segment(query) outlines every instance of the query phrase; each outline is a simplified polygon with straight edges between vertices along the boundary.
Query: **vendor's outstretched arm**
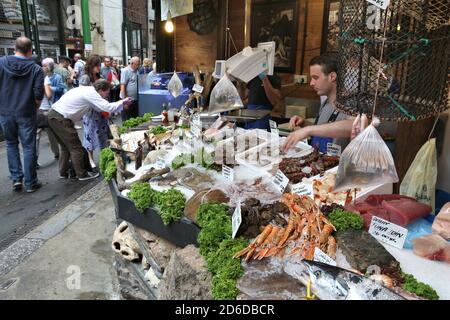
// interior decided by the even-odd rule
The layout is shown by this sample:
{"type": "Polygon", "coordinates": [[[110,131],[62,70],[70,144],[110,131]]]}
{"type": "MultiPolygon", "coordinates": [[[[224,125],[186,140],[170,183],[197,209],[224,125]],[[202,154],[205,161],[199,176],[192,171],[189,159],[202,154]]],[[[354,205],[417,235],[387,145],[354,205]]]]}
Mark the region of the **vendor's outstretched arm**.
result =
{"type": "Polygon", "coordinates": [[[264,77],[262,81],[264,85],[264,89],[268,99],[272,105],[273,106],[281,105],[280,104],[283,99],[281,92],[279,89],[275,89],[270,82],[267,76],[265,77],[264,77]]]}
{"type": "Polygon", "coordinates": [[[301,128],[290,134],[282,148],[283,151],[286,152],[299,141],[312,136],[320,137],[337,138],[348,138],[350,139],[353,121],[355,119],[352,118],[348,119],[325,124],[308,126],[301,128]]]}

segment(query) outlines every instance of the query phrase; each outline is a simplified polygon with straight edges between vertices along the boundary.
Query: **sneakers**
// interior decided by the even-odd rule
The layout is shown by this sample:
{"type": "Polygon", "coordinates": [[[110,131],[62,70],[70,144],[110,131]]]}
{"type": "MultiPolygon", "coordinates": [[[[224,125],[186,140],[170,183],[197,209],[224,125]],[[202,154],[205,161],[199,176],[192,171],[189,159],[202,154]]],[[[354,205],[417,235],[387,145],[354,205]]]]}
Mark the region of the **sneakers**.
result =
{"type": "Polygon", "coordinates": [[[78,178],[78,180],[83,181],[93,179],[99,177],[99,173],[97,172],[98,173],[90,172],[85,172],[87,173],[83,176],[78,178]]]}
{"type": "Polygon", "coordinates": [[[14,191],[18,191],[22,189],[23,188],[23,184],[22,181],[14,181],[13,184],[13,189],[14,191]]]}
{"type": "Polygon", "coordinates": [[[74,127],[77,131],[78,130],[82,129],[82,127],[78,125],[74,125],[74,127]]]}
{"type": "Polygon", "coordinates": [[[69,175],[67,174],[65,175],[61,175],[60,174],[59,179],[68,179],[69,177],[69,175]]]}
{"type": "Polygon", "coordinates": [[[28,193],[32,193],[36,191],[40,188],[42,187],[42,183],[39,182],[37,183],[31,187],[26,189],[27,194],[28,193]]]}

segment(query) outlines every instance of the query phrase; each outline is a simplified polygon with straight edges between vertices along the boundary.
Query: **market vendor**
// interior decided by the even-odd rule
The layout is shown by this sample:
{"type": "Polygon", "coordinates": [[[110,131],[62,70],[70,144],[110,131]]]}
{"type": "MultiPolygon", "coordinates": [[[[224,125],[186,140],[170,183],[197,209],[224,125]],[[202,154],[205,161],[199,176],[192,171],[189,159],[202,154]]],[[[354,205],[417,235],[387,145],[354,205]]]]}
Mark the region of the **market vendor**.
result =
{"type": "Polygon", "coordinates": [[[254,129],[256,128],[269,130],[269,122],[272,113],[276,115],[281,114],[278,109],[283,108],[283,98],[281,94],[281,79],[275,75],[268,75],[265,73],[261,73],[260,75],[249,81],[247,85],[241,82],[238,82],[237,87],[238,91],[243,102],[248,99],[247,105],[247,109],[252,110],[271,110],[270,114],[263,118],[255,121],[248,122],[244,125],[246,129],[254,129]]]}
{"type": "Polygon", "coordinates": [[[290,119],[289,127],[291,131],[300,125],[300,128],[290,134],[282,148],[285,153],[298,142],[306,138],[311,137],[312,139],[311,146],[318,146],[321,152],[327,153],[327,144],[330,142],[340,145],[342,151],[349,142],[351,134],[354,118],[346,115],[335,108],[337,87],[337,75],[338,63],[337,56],[333,54],[328,53],[314,57],[310,62],[310,72],[311,80],[310,85],[316,92],[320,96],[327,96],[320,108],[319,113],[313,124],[307,123],[303,117],[295,116],[290,119]]]}

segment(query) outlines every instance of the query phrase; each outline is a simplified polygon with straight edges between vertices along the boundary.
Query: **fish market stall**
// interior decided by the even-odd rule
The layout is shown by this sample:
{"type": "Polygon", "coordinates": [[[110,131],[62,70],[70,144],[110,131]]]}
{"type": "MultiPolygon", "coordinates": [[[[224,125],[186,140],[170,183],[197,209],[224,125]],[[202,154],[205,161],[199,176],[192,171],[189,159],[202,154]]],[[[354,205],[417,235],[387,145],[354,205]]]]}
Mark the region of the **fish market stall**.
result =
{"type": "MultiPolygon", "coordinates": [[[[137,126],[125,130],[112,126],[113,137],[111,148],[102,151],[102,173],[106,178],[110,173],[110,186],[116,205],[117,217],[126,221],[136,238],[144,231],[181,249],[190,245],[199,248],[200,257],[211,264],[213,298],[259,299],[254,280],[268,288],[267,297],[280,296],[289,299],[305,299],[306,295],[298,295],[308,288],[318,299],[415,299],[422,298],[404,290],[402,286],[406,281],[402,272],[410,273],[420,281],[431,285],[441,300],[450,297],[445,276],[450,276],[450,265],[443,262],[425,260],[406,249],[396,248],[373,237],[371,229],[373,216],[387,222],[405,226],[428,215],[431,209],[410,198],[392,194],[392,182],[365,188],[355,188],[334,192],[340,155],[324,154],[304,143],[300,143],[288,154],[281,153],[283,138],[269,132],[236,128],[232,122],[217,116],[215,121],[211,126],[211,118],[191,115],[189,126],[170,123],[164,126],[158,117],[149,118],[137,126]],[[238,271],[224,292],[217,292],[216,286],[226,280],[219,277],[217,261],[238,271]],[[313,278],[318,271],[325,275],[341,272],[343,281],[351,282],[339,292],[327,289],[331,278],[313,278]],[[269,290],[274,279],[285,279],[279,283],[295,282],[299,292],[282,296],[283,288],[279,287],[274,291],[269,290]],[[412,216],[405,217],[402,207],[415,212],[412,216]],[[381,292],[378,296],[368,295],[368,289],[381,292]],[[236,212],[240,212],[240,223],[236,222],[236,212]],[[357,278],[361,285],[352,287],[357,278]],[[221,252],[223,246],[223,256],[217,256],[216,252],[221,252]],[[256,271],[262,268],[268,272],[256,271]]],[[[162,277],[164,271],[154,263],[148,263],[149,268],[162,277]]],[[[147,262],[154,259],[142,252],[147,262]]]]}

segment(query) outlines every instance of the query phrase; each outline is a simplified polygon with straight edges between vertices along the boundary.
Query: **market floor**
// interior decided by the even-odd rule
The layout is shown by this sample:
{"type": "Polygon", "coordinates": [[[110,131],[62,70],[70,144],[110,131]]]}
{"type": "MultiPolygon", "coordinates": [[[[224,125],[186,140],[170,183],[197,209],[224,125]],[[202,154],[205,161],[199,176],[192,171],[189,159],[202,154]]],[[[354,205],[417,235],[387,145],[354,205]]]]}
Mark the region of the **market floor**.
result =
{"type": "MultiPolygon", "coordinates": [[[[68,204],[98,183],[99,179],[87,181],[80,181],[73,179],[59,179],[58,167],[58,163],[50,149],[47,134],[43,133],[41,137],[39,162],[41,167],[37,172],[39,180],[43,183],[43,187],[34,193],[30,194],[24,191],[18,192],[13,191],[8,169],[5,142],[0,142],[0,251],[4,249],[12,243],[19,239],[54,215],[68,204]]],[[[83,130],[78,130],[78,134],[82,138],[83,130]]]]}
{"type": "Polygon", "coordinates": [[[0,253],[0,299],[10,300],[15,299],[81,299],[120,299],[119,288],[116,272],[113,265],[114,253],[111,247],[111,241],[116,225],[114,206],[107,184],[102,181],[23,238],[15,242],[0,253]]]}

